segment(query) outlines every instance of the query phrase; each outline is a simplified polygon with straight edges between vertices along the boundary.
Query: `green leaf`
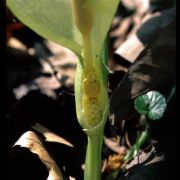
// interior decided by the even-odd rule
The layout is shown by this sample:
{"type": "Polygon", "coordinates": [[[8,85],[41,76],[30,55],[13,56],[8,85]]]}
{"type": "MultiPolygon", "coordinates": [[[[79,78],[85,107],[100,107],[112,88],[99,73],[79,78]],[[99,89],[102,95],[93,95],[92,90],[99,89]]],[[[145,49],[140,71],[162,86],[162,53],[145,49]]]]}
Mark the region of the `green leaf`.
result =
{"type": "Polygon", "coordinates": [[[99,59],[96,55],[102,54],[101,53],[101,51],[103,47],[104,42],[108,32],[113,18],[117,8],[120,1],[121,0],[87,0],[87,6],[92,9],[91,10],[94,18],[93,24],[93,28],[91,34],[92,50],[93,58],[99,59]]]}
{"type": "Polygon", "coordinates": [[[147,116],[152,120],[157,120],[161,118],[162,118],[163,115],[167,105],[166,102],[166,101],[163,95],[156,91],[151,91],[136,98],[134,104],[135,102],[135,109],[141,114],[149,115],[147,116]]]}
{"type": "Polygon", "coordinates": [[[45,38],[53,41],[72,50],[78,54],[80,54],[82,49],[82,40],[81,35],[76,26],[75,25],[73,17],[71,0],[7,0],[7,5],[17,17],[21,21],[32,29],[37,33],[45,38]]]}

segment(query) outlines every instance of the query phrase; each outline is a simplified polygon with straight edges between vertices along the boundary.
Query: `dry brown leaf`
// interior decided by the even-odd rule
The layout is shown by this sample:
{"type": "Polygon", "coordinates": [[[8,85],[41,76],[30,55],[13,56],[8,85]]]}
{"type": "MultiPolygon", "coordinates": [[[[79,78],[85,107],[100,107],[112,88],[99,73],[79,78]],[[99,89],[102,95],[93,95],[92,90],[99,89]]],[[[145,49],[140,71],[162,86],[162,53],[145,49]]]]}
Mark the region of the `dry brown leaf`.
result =
{"type": "Polygon", "coordinates": [[[131,9],[136,9],[136,11],[138,14],[142,14],[146,12],[147,12],[148,8],[149,10],[150,4],[149,0],[122,0],[122,2],[126,8],[131,9]]]}
{"type": "Polygon", "coordinates": [[[133,63],[135,60],[144,49],[145,47],[142,42],[138,39],[137,35],[134,35],[132,36],[119,47],[115,52],[118,56],[119,55],[130,62],[133,63]]]}
{"type": "Polygon", "coordinates": [[[136,25],[132,30],[129,35],[129,38],[120,46],[117,49],[115,53],[119,55],[130,62],[133,63],[137,58],[140,54],[146,47],[148,45],[154,40],[162,28],[167,27],[170,23],[174,21],[175,17],[175,9],[173,8],[160,12],[159,12],[151,14],[147,14],[141,21],[141,22],[136,25]]]}
{"type": "Polygon", "coordinates": [[[58,167],[56,163],[49,154],[43,145],[42,141],[41,140],[35,132],[31,131],[27,131],[22,135],[14,145],[13,147],[18,147],[19,145],[21,149],[21,147],[27,148],[33,153],[38,155],[40,159],[45,165],[46,166],[48,171],[49,171],[49,175],[47,179],[48,180],[63,180],[63,176],[62,173],[58,167]]]}
{"type": "Polygon", "coordinates": [[[44,141],[51,142],[55,142],[59,143],[64,144],[70,147],[74,147],[73,144],[72,144],[65,139],[59,136],[48,129],[42,125],[38,123],[34,123],[36,124],[32,126],[33,129],[39,132],[44,135],[44,137],[47,139],[44,141]]]}
{"type": "Polygon", "coordinates": [[[75,178],[70,176],[69,179],[70,180],[77,180],[75,178]]]}
{"type": "Polygon", "coordinates": [[[111,39],[113,37],[121,36],[120,37],[126,36],[125,35],[127,32],[132,20],[131,17],[127,17],[122,20],[123,21],[118,22],[119,24],[119,28],[117,28],[113,31],[111,31],[109,35],[110,35],[111,39]]]}
{"type": "Polygon", "coordinates": [[[124,155],[126,153],[127,149],[126,148],[119,145],[119,141],[114,140],[116,139],[104,137],[104,142],[106,145],[107,146],[112,150],[120,155],[124,155]]]}
{"type": "Polygon", "coordinates": [[[53,52],[54,56],[48,59],[52,66],[53,66],[57,73],[57,75],[56,75],[61,83],[62,86],[67,86],[65,87],[73,88],[75,79],[75,73],[76,69],[77,57],[73,52],[66,48],[62,47],[62,46],[55,43],[51,41],[47,41],[46,44],[49,49],[53,52]]]}
{"type": "Polygon", "coordinates": [[[11,47],[15,48],[20,49],[27,52],[28,49],[27,46],[26,46],[20,41],[16,38],[12,37],[8,40],[7,44],[10,48],[11,47]]]}

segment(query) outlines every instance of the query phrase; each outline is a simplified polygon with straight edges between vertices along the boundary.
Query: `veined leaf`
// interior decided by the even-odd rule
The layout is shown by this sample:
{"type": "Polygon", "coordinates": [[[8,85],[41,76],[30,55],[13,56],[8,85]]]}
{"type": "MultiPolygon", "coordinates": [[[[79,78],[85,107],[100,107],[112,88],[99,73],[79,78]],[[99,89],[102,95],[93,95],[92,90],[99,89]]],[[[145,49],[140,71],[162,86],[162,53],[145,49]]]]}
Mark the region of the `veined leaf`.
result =
{"type": "Polygon", "coordinates": [[[73,16],[72,11],[72,4],[71,0],[7,0],[7,5],[17,17],[21,21],[26,25],[45,38],[53,41],[57,43],[74,51],[75,53],[80,54],[82,49],[82,39],[80,33],[75,25],[73,16]]]}
{"type": "Polygon", "coordinates": [[[166,108],[166,101],[163,95],[156,91],[149,91],[151,92],[147,92],[147,93],[140,96],[135,99],[135,109],[141,114],[149,115],[147,116],[152,120],[157,120],[161,118],[162,118],[163,115],[166,108]]]}

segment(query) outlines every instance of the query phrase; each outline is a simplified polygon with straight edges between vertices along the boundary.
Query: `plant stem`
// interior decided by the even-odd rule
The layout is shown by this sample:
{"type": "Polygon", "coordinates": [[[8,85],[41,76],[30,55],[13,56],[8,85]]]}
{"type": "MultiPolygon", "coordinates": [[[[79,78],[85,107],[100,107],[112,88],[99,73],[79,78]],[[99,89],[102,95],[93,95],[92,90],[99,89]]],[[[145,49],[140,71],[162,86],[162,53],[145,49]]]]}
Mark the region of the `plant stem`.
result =
{"type": "Polygon", "coordinates": [[[101,161],[101,151],[103,140],[103,131],[101,131],[96,134],[91,135],[89,136],[88,134],[88,142],[86,154],[85,166],[84,179],[85,180],[100,180],[101,178],[101,166],[102,168],[101,161]]]}
{"type": "Polygon", "coordinates": [[[141,133],[137,139],[135,144],[134,145],[125,156],[124,158],[124,162],[127,162],[135,157],[138,153],[141,148],[148,139],[149,137],[149,131],[150,131],[149,127],[148,122],[146,122],[145,129],[142,133],[141,131],[141,133]]]}

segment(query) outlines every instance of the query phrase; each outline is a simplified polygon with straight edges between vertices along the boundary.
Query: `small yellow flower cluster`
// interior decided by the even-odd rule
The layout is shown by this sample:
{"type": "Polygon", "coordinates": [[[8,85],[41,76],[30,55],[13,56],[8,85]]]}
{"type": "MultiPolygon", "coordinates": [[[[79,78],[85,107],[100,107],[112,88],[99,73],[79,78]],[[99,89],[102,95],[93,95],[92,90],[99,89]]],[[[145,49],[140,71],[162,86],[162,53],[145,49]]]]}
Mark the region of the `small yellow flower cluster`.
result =
{"type": "Polygon", "coordinates": [[[95,71],[89,71],[91,72],[86,72],[84,75],[83,84],[82,82],[83,96],[82,100],[83,102],[83,106],[84,114],[86,118],[88,125],[92,126],[93,127],[95,126],[101,121],[102,117],[102,112],[99,100],[98,101],[98,96],[100,93],[100,89],[101,89],[99,80],[98,79],[95,71]]]}

